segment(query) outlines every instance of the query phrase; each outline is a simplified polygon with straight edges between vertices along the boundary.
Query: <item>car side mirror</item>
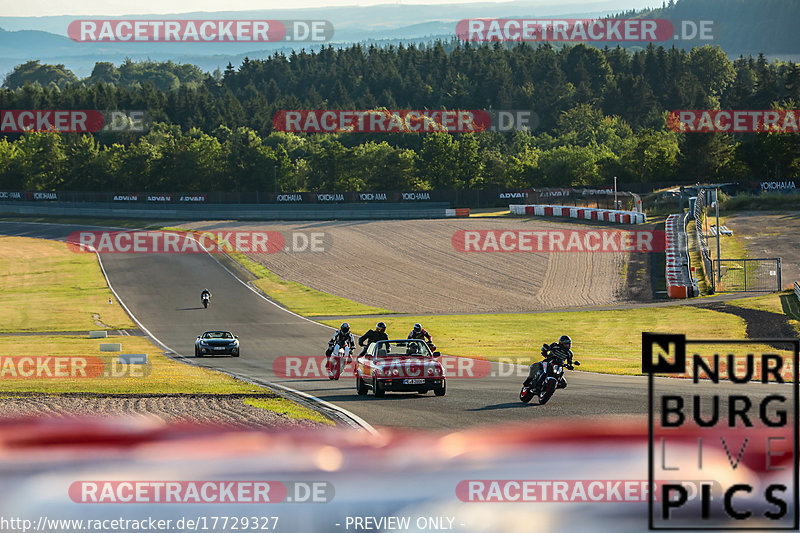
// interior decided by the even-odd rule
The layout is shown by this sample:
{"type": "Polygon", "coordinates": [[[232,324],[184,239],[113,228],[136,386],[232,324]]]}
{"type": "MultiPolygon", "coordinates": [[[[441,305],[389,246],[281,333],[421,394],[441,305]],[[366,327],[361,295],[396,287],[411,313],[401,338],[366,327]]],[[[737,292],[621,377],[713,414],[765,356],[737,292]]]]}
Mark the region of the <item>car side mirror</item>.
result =
{"type": "Polygon", "coordinates": [[[238,336],[236,335],[233,337],[236,339],[238,339],[238,336]]]}
{"type": "Polygon", "coordinates": [[[200,339],[202,337],[198,335],[197,338],[198,339],[200,339]]]}
{"type": "Polygon", "coordinates": [[[434,351],[433,353],[433,357],[436,358],[437,358],[441,357],[441,353],[438,351],[434,351]]]}

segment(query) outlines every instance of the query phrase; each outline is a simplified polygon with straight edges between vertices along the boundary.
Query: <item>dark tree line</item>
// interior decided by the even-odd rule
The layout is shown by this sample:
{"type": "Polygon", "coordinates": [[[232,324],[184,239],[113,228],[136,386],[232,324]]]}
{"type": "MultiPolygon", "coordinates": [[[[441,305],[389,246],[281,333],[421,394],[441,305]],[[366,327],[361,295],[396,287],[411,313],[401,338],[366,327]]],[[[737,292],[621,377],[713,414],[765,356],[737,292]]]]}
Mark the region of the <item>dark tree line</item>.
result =
{"type": "Polygon", "coordinates": [[[708,46],[687,51],[651,45],[633,53],[617,47],[601,49],[584,46],[477,45],[439,42],[426,46],[324,48],[318,52],[301,52],[244,62],[236,69],[201,75],[196,67],[166,63],[98,63],[89,78],[75,81],[63,67],[26,63],[9,76],[0,94],[0,109],[145,109],[157,121],[156,128],[144,135],[9,134],[0,144],[0,184],[1,188],[97,190],[376,190],[548,186],[607,184],[616,176],[623,182],[693,182],[699,179],[750,179],[795,177],[800,169],[798,134],[727,135],[677,133],[666,129],[665,112],[676,109],[732,108],[741,109],[796,108],[800,102],[800,68],[796,63],[768,62],[763,55],[730,61],[720,49],[708,46]],[[534,132],[459,134],[287,134],[273,131],[272,116],[283,109],[519,109],[534,110],[541,122],[534,132]]]}

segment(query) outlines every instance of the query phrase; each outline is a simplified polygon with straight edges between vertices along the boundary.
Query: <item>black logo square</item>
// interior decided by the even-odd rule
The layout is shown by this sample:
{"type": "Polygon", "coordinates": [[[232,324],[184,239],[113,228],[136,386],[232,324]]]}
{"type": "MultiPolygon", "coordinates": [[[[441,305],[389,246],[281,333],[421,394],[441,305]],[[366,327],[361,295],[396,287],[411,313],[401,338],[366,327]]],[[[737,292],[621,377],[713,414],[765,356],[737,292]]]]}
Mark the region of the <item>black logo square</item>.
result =
{"type": "Polygon", "coordinates": [[[679,334],[659,334],[642,332],[642,373],[681,373],[685,372],[686,356],[686,342],[685,335],[679,334]],[[652,358],[657,355],[657,362],[652,358]]]}

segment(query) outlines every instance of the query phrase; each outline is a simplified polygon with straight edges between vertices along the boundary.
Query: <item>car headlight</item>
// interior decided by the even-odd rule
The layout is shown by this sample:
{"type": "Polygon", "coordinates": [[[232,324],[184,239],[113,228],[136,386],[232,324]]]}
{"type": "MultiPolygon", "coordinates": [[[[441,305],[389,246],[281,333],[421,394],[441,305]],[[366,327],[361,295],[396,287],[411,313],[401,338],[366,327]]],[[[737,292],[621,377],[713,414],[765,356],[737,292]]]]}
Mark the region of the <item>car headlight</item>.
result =
{"type": "Polygon", "coordinates": [[[434,370],[433,368],[429,368],[427,372],[427,373],[429,376],[433,376],[434,374],[434,370]]]}
{"type": "Polygon", "coordinates": [[[392,375],[397,376],[399,375],[399,370],[395,368],[392,372],[392,375]]]}

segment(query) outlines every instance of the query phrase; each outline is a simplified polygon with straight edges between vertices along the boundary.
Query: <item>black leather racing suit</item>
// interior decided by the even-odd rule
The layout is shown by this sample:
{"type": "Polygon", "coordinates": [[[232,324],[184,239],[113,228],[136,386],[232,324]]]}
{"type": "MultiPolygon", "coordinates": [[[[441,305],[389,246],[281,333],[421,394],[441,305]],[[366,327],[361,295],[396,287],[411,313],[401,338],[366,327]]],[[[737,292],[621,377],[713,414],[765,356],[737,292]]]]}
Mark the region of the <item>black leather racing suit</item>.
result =
{"type": "Polygon", "coordinates": [[[425,339],[427,343],[432,343],[432,338],[430,334],[423,328],[422,328],[420,332],[415,332],[412,330],[409,334],[407,338],[410,339],[425,339]]]}
{"type": "Polygon", "coordinates": [[[360,337],[358,342],[359,346],[363,346],[364,347],[360,354],[360,355],[364,355],[369,345],[372,343],[383,340],[388,340],[388,336],[385,331],[383,332],[378,332],[374,330],[370,330],[360,337]]]}
{"type": "MultiPolygon", "coordinates": [[[[549,345],[547,348],[543,347],[541,351],[543,358],[555,357],[561,360],[567,368],[571,368],[573,364],[573,352],[569,349],[567,349],[557,342],[549,345]]],[[[542,361],[530,365],[529,374],[523,385],[527,386],[534,383],[537,375],[543,370],[542,361]]],[[[563,389],[567,387],[567,381],[563,375],[558,384],[557,388],[563,389]]]]}

